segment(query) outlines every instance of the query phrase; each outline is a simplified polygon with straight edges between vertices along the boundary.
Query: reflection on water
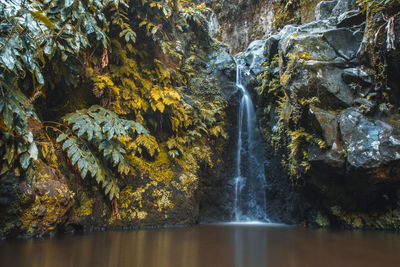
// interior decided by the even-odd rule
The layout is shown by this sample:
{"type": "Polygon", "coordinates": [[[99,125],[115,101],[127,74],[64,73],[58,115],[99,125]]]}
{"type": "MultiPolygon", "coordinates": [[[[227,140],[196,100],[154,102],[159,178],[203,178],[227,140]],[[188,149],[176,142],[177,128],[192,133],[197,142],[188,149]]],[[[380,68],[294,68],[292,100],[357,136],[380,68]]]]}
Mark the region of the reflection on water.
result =
{"type": "Polygon", "coordinates": [[[75,267],[85,266],[102,267],[132,267],[136,266],[151,267],[155,266],[170,267],[217,267],[300,266],[364,266],[400,266],[400,235],[395,233],[363,232],[337,232],[305,229],[293,227],[257,225],[211,225],[186,228],[141,230],[99,233],[76,236],[66,236],[52,239],[24,241],[20,240],[0,241],[0,266],[75,267]]]}

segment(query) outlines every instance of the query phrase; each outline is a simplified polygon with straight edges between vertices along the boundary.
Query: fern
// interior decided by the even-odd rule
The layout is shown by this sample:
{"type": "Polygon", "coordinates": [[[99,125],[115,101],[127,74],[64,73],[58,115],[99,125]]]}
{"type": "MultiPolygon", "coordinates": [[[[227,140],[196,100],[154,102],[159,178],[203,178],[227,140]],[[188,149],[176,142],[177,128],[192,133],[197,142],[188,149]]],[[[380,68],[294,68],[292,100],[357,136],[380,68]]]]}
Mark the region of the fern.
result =
{"type": "Polygon", "coordinates": [[[132,172],[135,166],[132,163],[129,156],[131,154],[141,154],[143,148],[147,149],[150,155],[154,155],[158,147],[154,137],[149,136],[147,131],[141,124],[134,121],[126,120],[120,118],[113,112],[96,105],[86,109],[77,111],[66,115],[63,119],[68,129],[65,133],[60,134],[57,139],[57,142],[63,143],[62,147],[70,159],[72,164],[76,166],[83,180],[88,174],[96,180],[98,184],[101,184],[105,194],[108,195],[110,200],[119,199],[118,177],[122,177],[132,172]],[[146,142],[144,141],[140,142],[137,140],[152,140],[146,142]]]}
{"type": "Polygon", "coordinates": [[[131,27],[129,20],[129,7],[130,7],[126,0],[120,0],[116,1],[113,1],[115,5],[111,5],[110,10],[112,14],[111,13],[111,18],[112,24],[119,27],[120,28],[119,37],[123,38],[127,42],[135,42],[136,40],[136,33],[131,27]]]}

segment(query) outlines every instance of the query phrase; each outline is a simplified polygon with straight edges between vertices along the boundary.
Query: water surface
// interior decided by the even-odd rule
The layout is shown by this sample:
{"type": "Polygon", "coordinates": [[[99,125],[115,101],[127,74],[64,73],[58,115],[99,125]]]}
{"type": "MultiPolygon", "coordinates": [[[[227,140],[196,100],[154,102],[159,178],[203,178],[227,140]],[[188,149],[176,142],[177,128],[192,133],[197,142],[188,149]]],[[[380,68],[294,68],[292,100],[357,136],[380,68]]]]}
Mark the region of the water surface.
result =
{"type": "Polygon", "coordinates": [[[242,225],[238,224],[227,224],[225,225],[208,225],[184,228],[153,229],[132,231],[123,231],[96,233],[74,236],[66,236],[41,240],[16,240],[0,241],[0,266],[20,267],[18,266],[62,267],[66,266],[75,267],[87,266],[94,267],[151,267],[155,266],[172,267],[240,267],[249,266],[253,267],[264,266],[272,267],[299,266],[315,267],[332,266],[349,266],[353,267],[362,266],[400,266],[400,235],[395,233],[315,230],[284,226],[268,226],[261,224],[242,225]]]}

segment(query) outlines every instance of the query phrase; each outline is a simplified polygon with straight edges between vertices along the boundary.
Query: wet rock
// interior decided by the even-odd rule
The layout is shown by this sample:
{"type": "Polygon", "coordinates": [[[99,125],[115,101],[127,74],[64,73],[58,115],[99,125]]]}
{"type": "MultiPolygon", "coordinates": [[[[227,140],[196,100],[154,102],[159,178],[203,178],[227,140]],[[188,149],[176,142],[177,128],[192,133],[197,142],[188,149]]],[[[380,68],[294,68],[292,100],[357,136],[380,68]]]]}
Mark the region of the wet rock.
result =
{"type": "Polygon", "coordinates": [[[369,119],[363,116],[360,112],[355,109],[349,109],[343,112],[339,120],[340,130],[345,148],[348,154],[347,161],[356,168],[376,168],[394,161],[400,160],[400,131],[392,126],[380,120],[369,119]]]}
{"type": "Polygon", "coordinates": [[[280,36],[278,35],[273,35],[267,39],[264,48],[264,56],[266,60],[266,61],[271,62],[272,58],[277,54],[278,54],[278,45],[280,40],[280,36]]]}
{"type": "Polygon", "coordinates": [[[336,6],[333,8],[332,13],[333,16],[339,16],[348,11],[354,10],[358,10],[357,2],[354,0],[338,0],[336,6]]]}
{"type": "MultiPolygon", "coordinates": [[[[234,58],[228,53],[228,49],[223,46],[218,46],[213,52],[208,55],[208,61],[206,64],[206,70],[209,76],[208,82],[216,83],[222,90],[222,94],[226,100],[229,100],[234,94],[236,90],[234,84],[236,77],[236,64],[234,58]]],[[[211,88],[215,86],[209,85],[204,86],[206,81],[201,77],[199,77],[198,82],[199,82],[199,86],[203,86],[207,88],[211,88]]]]}
{"type": "Polygon", "coordinates": [[[329,112],[314,106],[310,106],[310,113],[314,115],[319,124],[320,129],[321,128],[324,139],[328,147],[332,147],[332,146],[338,138],[338,121],[336,117],[336,114],[334,112],[333,114],[329,112]]]}
{"type": "MultiPolygon", "coordinates": [[[[317,146],[314,145],[309,147],[308,151],[309,157],[309,161],[312,167],[313,172],[321,170],[326,171],[329,169],[330,175],[345,175],[345,168],[344,168],[346,160],[346,156],[344,151],[340,149],[340,147],[334,142],[332,148],[329,150],[323,150],[317,146]]],[[[324,174],[319,174],[320,177],[324,174]]]]}
{"type": "Polygon", "coordinates": [[[252,41],[260,39],[265,39],[273,32],[275,19],[274,16],[274,7],[269,0],[248,0],[246,1],[230,0],[217,1],[213,0],[207,0],[206,4],[214,10],[217,15],[220,25],[220,29],[218,37],[225,43],[229,45],[231,54],[237,54],[237,53],[245,50],[252,41]]]}
{"type": "Polygon", "coordinates": [[[72,206],[74,202],[73,198],[74,194],[68,187],[66,184],[56,180],[43,180],[33,184],[33,188],[35,191],[35,200],[33,204],[22,211],[21,221],[22,223],[22,230],[34,236],[40,236],[47,235],[55,231],[57,227],[68,219],[67,212],[72,206]]]}
{"type": "Polygon", "coordinates": [[[252,74],[257,75],[263,71],[264,70],[263,65],[266,59],[264,53],[265,52],[266,40],[254,40],[249,46],[246,50],[245,52],[237,54],[236,57],[241,63],[246,65],[247,69],[247,70],[252,72],[252,74]]]}
{"type": "Polygon", "coordinates": [[[345,27],[349,27],[362,24],[365,20],[366,19],[365,14],[357,10],[350,10],[352,11],[348,11],[342,14],[338,17],[336,26],[340,28],[345,27]]]}
{"type": "Polygon", "coordinates": [[[372,85],[372,80],[369,74],[360,68],[348,68],[343,70],[342,78],[347,84],[354,83],[367,87],[372,85]]]}
{"type": "MultiPolygon", "coordinates": [[[[354,100],[354,95],[350,88],[346,85],[342,79],[342,69],[336,68],[326,67],[328,68],[322,68],[318,70],[317,75],[317,81],[322,87],[326,89],[326,91],[336,98],[342,104],[349,106],[353,104],[354,100]]],[[[330,96],[327,100],[332,99],[330,96]]],[[[329,105],[328,103],[325,104],[329,105]]]]}
{"type": "Polygon", "coordinates": [[[393,92],[395,96],[392,101],[393,104],[400,106],[400,63],[399,65],[400,59],[400,16],[397,16],[394,20],[394,24],[393,28],[394,34],[394,41],[393,39],[394,48],[386,49],[387,66],[388,74],[388,87],[390,87],[393,92]]]}
{"type": "Polygon", "coordinates": [[[337,54],[343,57],[347,60],[351,60],[351,59],[355,58],[356,54],[360,47],[361,42],[354,34],[351,30],[344,28],[334,29],[324,32],[323,35],[326,41],[333,47],[337,54]]]}
{"type": "Polygon", "coordinates": [[[308,59],[311,59],[315,61],[333,61],[337,56],[335,51],[319,34],[315,34],[307,32],[295,32],[295,33],[284,36],[279,44],[279,48],[282,54],[285,58],[290,58],[290,53],[294,53],[297,54],[302,52],[306,52],[308,59]]]}
{"type": "Polygon", "coordinates": [[[315,19],[318,20],[323,20],[328,19],[331,15],[333,9],[337,3],[337,1],[322,1],[316,6],[315,15],[315,19]]]}
{"type": "Polygon", "coordinates": [[[300,32],[306,33],[315,34],[324,30],[328,30],[333,28],[333,25],[329,22],[331,21],[313,21],[309,23],[303,25],[297,26],[300,32]]]}
{"type": "MultiPolygon", "coordinates": [[[[334,33],[339,34],[343,33],[347,35],[347,31],[339,31],[326,24],[325,22],[319,22],[297,28],[297,30],[292,30],[292,35],[285,32],[279,44],[279,53],[284,63],[281,67],[281,82],[284,82],[288,91],[296,91],[300,97],[309,97],[314,94],[314,90],[318,90],[321,97],[322,104],[328,106],[350,106],[354,100],[354,96],[352,90],[342,79],[343,70],[348,64],[333,46],[328,43],[327,39],[332,41],[334,33]]],[[[347,43],[341,44],[337,43],[337,47],[342,46],[338,51],[350,51],[354,54],[353,43],[347,43]]],[[[346,40],[350,42],[353,40],[346,40]]]]}
{"type": "Polygon", "coordinates": [[[74,203],[74,194],[69,188],[65,181],[64,177],[53,168],[41,162],[37,162],[37,177],[35,182],[20,181],[21,177],[17,177],[9,175],[0,180],[0,197],[5,200],[6,206],[2,206],[0,202],[0,236],[39,236],[48,235],[56,231],[58,226],[67,220],[68,216],[68,212],[74,203]]]}
{"type": "Polygon", "coordinates": [[[218,34],[220,25],[219,24],[218,19],[215,13],[213,12],[209,12],[207,20],[208,22],[208,30],[210,34],[211,37],[215,38],[218,34]]]}
{"type": "Polygon", "coordinates": [[[209,60],[207,63],[206,67],[208,71],[208,72],[216,74],[217,70],[221,72],[229,77],[233,77],[233,72],[235,72],[235,63],[233,57],[226,50],[222,49],[221,49],[214,52],[209,56],[209,60]]]}
{"type": "Polygon", "coordinates": [[[400,73],[399,69],[400,25],[400,17],[394,18],[394,41],[395,49],[387,47],[387,35],[383,27],[395,10],[384,19],[379,15],[369,14],[366,22],[366,15],[360,11],[355,0],[321,1],[314,12],[317,20],[300,26],[290,25],[286,26],[277,34],[280,69],[279,74],[269,69],[266,89],[260,107],[266,115],[261,123],[265,127],[266,137],[274,142],[287,143],[289,148],[305,149],[294,157],[283,147],[283,159],[291,159],[299,170],[304,166],[306,171],[300,175],[306,192],[316,196],[314,204],[324,209],[329,216],[337,216],[326,208],[338,204],[347,211],[353,212],[362,210],[367,213],[374,209],[380,213],[389,207],[397,207],[396,197],[391,197],[399,187],[400,167],[400,121],[397,109],[400,105],[400,73]],[[292,139],[297,141],[300,134],[310,142],[296,143],[292,139]],[[381,75],[387,73],[387,83],[380,83],[381,75]],[[284,129],[290,132],[287,140],[279,130],[284,129]],[[275,104],[278,98],[280,105],[275,104]],[[383,195],[388,196],[381,201],[383,195]]]}

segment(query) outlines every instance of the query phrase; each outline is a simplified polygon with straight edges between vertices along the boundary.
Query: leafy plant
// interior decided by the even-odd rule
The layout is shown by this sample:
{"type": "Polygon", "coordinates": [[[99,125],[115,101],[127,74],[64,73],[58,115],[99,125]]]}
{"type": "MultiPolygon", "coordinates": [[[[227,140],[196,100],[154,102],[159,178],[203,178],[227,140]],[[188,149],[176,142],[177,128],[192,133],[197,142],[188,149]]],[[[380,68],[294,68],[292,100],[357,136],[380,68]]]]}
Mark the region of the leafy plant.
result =
{"type": "Polygon", "coordinates": [[[61,172],[51,134],[46,131],[52,129],[57,132],[57,139],[68,156],[70,162],[83,179],[92,178],[102,187],[106,196],[111,200],[115,212],[120,191],[121,179],[136,172],[144,174],[140,166],[153,166],[144,162],[158,161],[162,153],[162,170],[152,170],[151,175],[162,181],[172,181],[173,174],[169,167],[168,153],[177,162],[186,156],[187,146],[202,139],[200,143],[212,136],[225,136],[220,111],[210,106],[204,111],[194,110],[191,104],[183,99],[182,92],[187,89],[187,74],[180,68],[184,55],[186,42],[178,33],[189,32],[190,28],[204,29],[206,7],[197,1],[183,0],[143,0],[139,1],[121,0],[110,1],[106,0],[0,0],[0,156],[3,160],[0,176],[13,172],[17,175],[24,175],[33,179],[35,175],[35,160],[39,160],[61,172]],[[34,112],[34,103],[45,124],[54,123],[43,127],[34,112]],[[54,122],[46,122],[66,113],[61,124],[54,122]],[[58,113],[51,117],[46,115],[55,105],[58,113]],[[32,128],[31,120],[36,120],[38,131],[32,128]],[[91,99],[92,92],[98,99],[91,99]],[[81,93],[84,101],[77,103],[80,99],[81,93]],[[163,150],[159,148],[158,139],[163,150]]]}
{"type": "MultiPolygon", "coordinates": [[[[136,56],[139,52],[132,47],[123,48],[120,42],[114,41],[113,46],[114,52],[110,59],[109,72],[102,74],[95,74],[93,70],[90,71],[91,75],[89,76],[92,80],[96,93],[99,97],[104,96],[109,98],[109,107],[118,114],[133,114],[136,119],[140,122],[144,120],[143,116],[155,118],[159,115],[166,117],[170,123],[171,130],[177,132],[182,128],[186,128],[192,123],[189,116],[182,98],[178,91],[173,88],[173,80],[169,69],[159,60],[155,59],[151,65],[139,66],[136,56]]],[[[156,128],[160,128],[160,126],[152,125],[156,128]]]]}
{"type": "Polygon", "coordinates": [[[37,146],[33,139],[33,134],[28,125],[28,121],[30,118],[37,119],[36,115],[33,111],[31,106],[25,106],[29,104],[29,100],[18,90],[6,90],[5,84],[1,84],[0,88],[3,96],[0,100],[0,155],[2,159],[2,164],[0,172],[0,176],[12,171],[18,176],[19,176],[23,170],[29,179],[35,179],[35,165],[34,161],[38,159],[38,151],[37,146]]]}
{"type": "Polygon", "coordinates": [[[133,171],[134,167],[130,159],[130,154],[142,153],[141,147],[148,149],[149,153],[154,155],[155,149],[147,145],[143,136],[148,136],[147,130],[140,124],[134,121],[126,120],[120,118],[114,113],[99,106],[95,105],[87,109],[77,111],[66,115],[63,119],[68,129],[63,133],[58,136],[57,141],[63,143],[63,148],[71,160],[72,165],[76,166],[80,173],[83,180],[88,175],[96,179],[97,183],[102,185],[105,193],[112,200],[119,197],[118,177],[123,177],[133,171]]]}
{"type": "Polygon", "coordinates": [[[81,51],[89,46],[92,38],[102,42],[105,47],[108,46],[106,33],[107,20],[103,11],[109,3],[109,1],[101,0],[92,2],[88,0],[82,1],[67,0],[45,1],[23,0],[0,0],[0,16],[1,20],[0,29],[0,69],[6,74],[11,72],[18,77],[23,78],[30,72],[34,78],[33,81],[34,88],[36,85],[43,86],[45,82],[43,72],[43,68],[46,62],[57,54],[65,61],[71,56],[77,57],[81,51]]]}

